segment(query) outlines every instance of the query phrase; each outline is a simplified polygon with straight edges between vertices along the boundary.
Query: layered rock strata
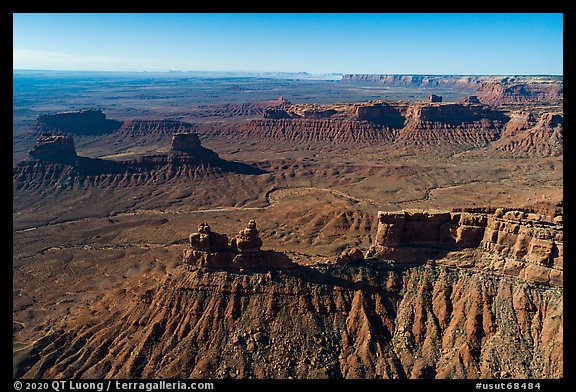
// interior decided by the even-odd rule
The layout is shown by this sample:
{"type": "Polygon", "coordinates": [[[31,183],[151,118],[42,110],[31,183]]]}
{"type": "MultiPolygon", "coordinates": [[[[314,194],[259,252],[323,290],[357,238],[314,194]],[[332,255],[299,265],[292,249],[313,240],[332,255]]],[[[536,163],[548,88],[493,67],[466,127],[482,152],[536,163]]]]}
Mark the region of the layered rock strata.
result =
{"type": "Polygon", "coordinates": [[[100,135],[114,132],[119,129],[122,124],[120,121],[107,119],[105,114],[99,109],[82,110],[63,112],[52,114],[45,114],[38,117],[35,125],[33,131],[37,133],[52,132],[61,132],[76,135],[100,135]]]}
{"type": "Polygon", "coordinates": [[[366,257],[385,259],[398,263],[424,263],[429,262],[476,268],[519,277],[531,283],[539,283],[557,286],[563,286],[563,235],[562,216],[558,216],[552,221],[546,221],[543,215],[521,211],[506,211],[499,209],[492,213],[404,211],[391,213],[379,212],[378,217],[379,222],[377,234],[373,246],[366,252],[366,257]]]}
{"type": "Polygon", "coordinates": [[[406,114],[406,125],[399,132],[394,142],[400,144],[448,144],[470,146],[484,146],[500,138],[500,134],[508,119],[503,113],[478,104],[438,103],[430,103],[426,104],[416,103],[409,107],[406,114]]]}
{"type": "Polygon", "coordinates": [[[213,117],[224,118],[250,116],[261,116],[269,112],[274,112],[276,109],[281,111],[291,103],[285,99],[281,96],[274,100],[258,101],[235,103],[229,103],[214,105],[204,105],[197,115],[200,117],[213,117]]]}
{"type": "Polygon", "coordinates": [[[520,211],[507,211],[497,210],[494,215],[489,215],[485,232],[480,245],[483,250],[483,259],[488,262],[490,268],[511,275],[518,276],[530,282],[563,286],[563,225],[562,216],[555,217],[554,222],[543,221],[541,215],[527,213],[520,211]]]}
{"type": "Polygon", "coordinates": [[[140,139],[170,137],[175,134],[182,133],[195,133],[197,130],[197,126],[186,122],[173,120],[130,120],[128,121],[124,121],[114,136],[117,138],[122,138],[127,137],[140,139]]]}
{"type": "Polygon", "coordinates": [[[29,155],[32,159],[53,162],[73,163],[77,160],[77,156],[73,139],[71,136],[60,133],[43,133],[38,138],[33,149],[29,151],[29,155]]]}
{"type": "Polygon", "coordinates": [[[414,103],[408,107],[406,116],[408,120],[419,122],[431,122],[452,125],[459,125],[483,121],[496,121],[502,123],[506,123],[509,119],[504,113],[481,104],[443,103],[414,103]]]}
{"type": "Polygon", "coordinates": [[[563,99],[563,82],[560,80],[553,80],[542,83],[534,83],[517,81],[513,78],[500,81],[487,81],[480,83],[475,93],[478,97],[480,101],[487,104],[496,105],[532,102],[548,102],[559,101],[563,99]]]}
{"type": "Polygon", "coordinates": [[[183,260],[186,265],[205,268],[211,270],[231,270],[235,271],[258,268],[293,268],[297,266],[283,253],[261,250],[262,242],[254,220],[250,220],[246,228],[241,230],[229,243],[226,235],[213,232],[205,222],[198,227],[198,232],[190,235],[190,248],[183,251],[183,260]]]}
{"type": "Polygon", "coordinates": [[[16,189],[42,190],[48,188],[61,188],[80,189],[98,186],[139,186],[149,182],[153,183],[166,182],[172,180],[187,180],[199,177],[221,176],[227,173],[252,174],[260,174],[264,171],[243,163],[227,161],[220,158],[217,153],[201,146],[197,133],[178,133],[172,136],[172,149],[167,153],[141,156],[135,159],[116,161],[76,156],[72,137],[60,135],[40,137],[34,149],[30,153],[31,159],[19,163],[13,170],[13,182],[16,189]]]}
{"type": "Polygon", "coordinates": [[[468,90],[475,90],[480,82],[492,77],[482,76],[448,75],[413,75],[391,74],[344,74],[341,80],[344,83],[357,83],[376,84],[389,87],[427,88],[452,88],[468,90]]]}
{"type": "Polygon", "coordinates": [[[563,154],[563,115],[560,113],[545,113],[538,115],[530,112],[520,111],[511,114],[511,118],[502,133],[502,138],[492,145],[498,151],[502,151],[517,157],[536,156],[557,156],[563,154]]]}
{"type": "Polygon", "coordinates": [[[394,144],[410,145],[449,144],[469,146],[484,146],[500,138],[500,134],[509,118],[504,113],[481,104],[469,102],[462,103],[422,102],[409,103],[403,102],[372,101],[368,103],[355,104],[311,105],[306,104],[290,105],[283,110],[271,109],[265,112],[264,119],[250,121],[238,129],[234,128],[230,133],[248,137],[260,137],[297,142],[329,141],[331,143],[378,143],[383,141],[394,144]]]}
{"type": "Polygon", "coordinates": [[[374,84],[390,87],[440,89],[446,88],[473,92],[482,103],[494,105],[533,102],[543,102],[558,101],[563,99],[563,76],[488,76],[440,75],[390,75],[368,74],[348,74],[342,76],[342,83],[349,83],[374,84]]]}
{"type": "Polygon", "coordinates": [[[255,220],[249,222],[230,244],[226,235],[215,233],[203,222],[189,238],[191,248],[184,250],[184,264],[142,295],[125,298],[125,306],[104,305],[87,324],[81,317],[53,329],[14,357],[13,378],[457,378],[563,378],[563,294],[555,280],[532,281],[529,273],[509,273],[510,267],[498,268],[486,262],[485,258],[537,265],[551,269],[561,269],[562,216],[558,216],[551,222],[534,213],[497,209],[492,212],[439,212],[407,211],[378,214],[379,224],[372,260],[363,260],[357,248],[342,252],[336,265],[308,267],[292,264],[283,254],[263,250],[255,220]],[[463,255],[474,261],[467,270],[445,266],[463,255]],[[434,263],[421,264],[430,249],[446,252],[434,263]],[[399,263],[388,264],[377,258],[393,257],[399,263]],[[479,252],[466,253],[469,248],[479,252]]]}
{"type": "Polygon", "coordinates": [[[379,124],[391,129],[401,129],[405,123],[405,114],[406,108],[402,105],[394,105],[384,102],[375,102],[375,103],[357,106],[355,115],[358,120],[364,120],[379,124]]]}
{"type": "Polygon", "coordinates": [[[255,272],[242,274],[226,271],[178,270],[143,295],[130,298],[125,305],[112,312],[104,310],[93,317],[93,322],[57,328],[40,339],[14,361],[14,378],[165,378],[302,378],[381,378],[390,379],[439,378],[535,379],[563,377],[563,305],[561,288],[531,286],[509,277],[500,277],[439,266],[433,267],[389,268],[384,262],[345,266],[255,272]]]}
{"type": "Polygon", "coordinates": [[[478,247],[483,237],[486,224],[486,216],[482,214],[418,211],[408,210],[394,213],[378,212],[378,229],[374,243],[367,253],[367,257],[373,257],[389,259],[395,262],[420,263],[441,258],[450,251],[458,249],[478,247]]]}
{"type": "Polygon", "coordinates": [[[405,148],[443,145],[455,149],[482,147],[493,143],[496,150],[515,156],[553,156],[562,154],[563,142],[563,119],[561,113],[531,114],[537,117],[536,122],[531,124],[531,119],[522,117],[522,113],[513,112],[509,115],[481,103],[478,96],[472,96],[460,103],[448,103],[438,102],[438,96],[432,94],[429,102],[390,102],[379,100],[363,103],[347,103],[323,105],[313,104],[292,104],[281,98],[261,103],[262,118],[241,122],[232,122],[201,126],[180,121],[168,120],[133,120],[121,122],[106,119],[102,111],[83,111],[41,116],[36,126],[38,132],[59,130],[58,124],[73,134],[88,134],[109,133],[111,128],[106,123],[112,121],[116,124],[114,133],[103,137],[116,144],[120,142],[131,146],[162,142],[177,134],[185,134],[201,132],[209,137],[223,137],[241,140],[253,138],[262,138],[292,143],[369,144],[383,144],[405,148]],[[520,122],[524,130],[518,131],[520,122]]]}
{"type": "Polygon", "coordinates": [[[248,121],[238,127],[232,127],[219,135],[244,140],[248,138],[262,138],[292,143],[326,143],[337,144],[360,143],[370,144],[386,142],[391,142],[394,138],[394,133],[389,129],[381,125],[367,121],[362,121],[347,119],[330,118],[322,119],[293,119],[284,114],[277,114],[277,119],[269,118],[248,121]]]}

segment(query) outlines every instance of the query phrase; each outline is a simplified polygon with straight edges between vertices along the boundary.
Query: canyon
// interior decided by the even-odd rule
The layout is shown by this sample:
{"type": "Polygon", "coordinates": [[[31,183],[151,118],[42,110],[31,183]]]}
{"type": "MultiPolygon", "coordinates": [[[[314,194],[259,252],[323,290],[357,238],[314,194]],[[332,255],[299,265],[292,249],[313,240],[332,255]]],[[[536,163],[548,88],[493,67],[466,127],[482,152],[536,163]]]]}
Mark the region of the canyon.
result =
{"type": "MultiPolygon", "coordinates": [[[[536,113],[523,110],[499,110],[480,103],[468,102],[459,103],[443,102],[403,102],[371,101],[367,103],[319,105],[315,104],[291,104],[284,99],[281,106],[271,106],[261,113],[261,118],[235,122],[225,122],[216,124],[190,123],[179,121],[131,120],[119,123],[118,129],[103,137],[106,142],[122,147],[127,146],[154,145],[168,140],[176,133],[196,133],[208,139],[224,138],[228,140],[266,140],[300,144],[318,143],[329,144],[367,144],[396,150],[406,145],[415,146],[432,145],[436,148],[444,146],[467,149],[489,145],[499,151],[507,152],[513,155],[528,156],[536,155],[551,156],[561,154],[563,139],[563,116],[561,112],[536,113]]],[[[36,128],[55,132],[66,126],[68,113],[61,114],[64,124],[58,124],[60,114],[52,115],[52,126],[41,125],[36,128]]],[[[84,142],[83,146],[90,146],[90,142],[84,142]]],[[[38,123],[43,124],[40,117],[38,123]]],[[[271,101],[275,104],[281,101],[271,101]]]]}
{"type": "Polygon", "coordinates": [[[60,378],[130,378],[203,377],[206,373],[221,377],[292,378],[545,378],[561,376],[562,326],[562,301],[558,286],[562,287],[562,224],[542,221],[542,215],[497,209],[494,214],[429,212],[379,213],[378,235],[366,256],[349,262],[306,267],[293,263],[282,253],[263,251],[254,219],[228,244],[227,236],[213,232],[205,222],[190,237],[190,249],[184,249],[182,265],[141,296],[129,296],[129,308],[118,309],[96,322],[70,321],[74,326],[52,332],[28,348],[30,355],[17,366],[17,376],[60,378]],[[535,223],[552,228],[552,234],[542,235],[544,229],[532,228],[535,223]],[[500,270],[482,259],[502,259],[500,270]],[[462,250],[479,251],[478,255],[461,256],[462,250]],[[444,250],[442,257],[428,250],[444,250]],[[425,253],[431,258],[425,261],[418,256],[425,253]],[[549,272],[532,271],[536,266],[549,272]]]}
{"type": "Polygon", "coordinates": [[[563,378],[563,137],[562,76],[344,75],[341,81],[307,81],[240,78],[211,79],[119,80],[98,90],[80,89],[55,101],[42,101],[43,87],[36,90],[33,104],[16,80],[13,152],[13,378],[239,378],[532,379],[563,378]]]}

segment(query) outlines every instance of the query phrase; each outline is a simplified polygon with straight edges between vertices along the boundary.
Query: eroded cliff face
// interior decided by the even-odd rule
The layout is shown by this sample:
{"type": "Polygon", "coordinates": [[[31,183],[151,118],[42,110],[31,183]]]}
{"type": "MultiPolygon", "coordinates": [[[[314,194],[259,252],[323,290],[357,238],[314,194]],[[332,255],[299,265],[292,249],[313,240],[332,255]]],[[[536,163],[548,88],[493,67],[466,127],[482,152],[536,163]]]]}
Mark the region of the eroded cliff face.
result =
{"type": "Polygon", "coordinates": [[[486,229],[481,244],[483,251],[483,261],[487,262],[487,268],[510,275],[517,276],[529,282],[563,286],[563,229],[562,216],[558,216],[554,222],[544,222],[539,214],[528,214],[517,211],[509,211],[505,213],[497,213],[488,217],[486,229]]]}
{"type": "Polygon", "coordinates": [[[520,157],[531,156],[557,156],[563,154],[563,115],[560,113],[545,113],[538,115],[528,112],[522,111],[513,113],[510,120],[506,125],[501,138],[492,146],[498,151],[502,151],[512,155],[520,157]]]}
{"type": "Polygon", "coordinates": [[[563,154],[563,117],[561,112],[541,113],[514,112],[508,113],[485,105],[478,100],[479,94],[459,103],[441,102],[413,102],[400,101],[390,102],[378,100],[365,103],[311,104],[292,104],[280,97],[276,100],[261,102],[259,108],[262,118],[239,122],[225,122],[214,124],[195,124],[171,120],[133,120],[121,122],[106,119],[102,111],[87,111],[41,116],[36,126],[39,132],[43,129],[53,131],[59,129],[55,124],[61,125],[73,134],[107,133],[102,142],[117,144],[124,143],[132,147],[149,143],[163,143],[176,134],[201,132],[211,138],[223,137],[234,140],[261,138],[293,144],[298,143],[383,145],[406,150],[406,154],[415,154],[423,148],[442,146],[455,151],[490,145],[495,150],[510,156],[555,156],[563,154]],[[113,121],[116,127],[114,132],[110,133],[108,121],[113,121]],[[68,128],[68,122],[74,125],[68,128]]]}
{"type": "Polygon", "coordinates": [[[72,111],[52,114],[47,114],[39,116],[33,130],[35,133],[52,132],[56,131],[78,135],[100,135],[110,133],[119,129],[122,124],[120,121],[107,119],[105,114],[101,110],[90,109],[86,110],[72,111]]]}
{"type": "Polygon", "coordinates": [[[398,212],[378,212],[378,230],[373,246],[367,251],[367,257],[381,258],[396,263],[431,263],[457,266],[517,277],[530,283],[537,283],[563,287],[563,230],[562,215],[556,216],[552,222],[540,214],[498,209],[493,213],[447,212],[406,210],[398,212]]]}
{"type": "Polygon", "coordinates": [[[333,143],[370,143],[385,142],[402,145],[430,145],[447,144],[469,146],[484,146],[500,138],[500,134],[509,118],[502,112],[477,103],[401,102],[372,101],[368,103],[354,104],[312,105],[304,104],[290,105],[283,109],[271,109],[265,112],[263,120],[254,120],[235,130],[245,137],[255,136],[297,142],[308,142],[321,141],[333,143]]]}
{"type": "Polygon", "coordinates": [[[504,111],[481,103],[477,96],[471,96],[462,102],[402,102],[371,101],[367,103],[319,105],[304,104],[288,105],[281,109],[269,108],[260,120],[253,120],[220,132],[227,137],[263,138],[294,143],[305,143],[320,142],[338,144],[381,144],[402,149],[413,155],[422,148],[441,146],[459,150],[489,146],[492,153],[497,152],[501,155],[517,157],[547,157],[563,155],[563,113],[556,111],[540,113],[525,111],[504,111]]]}
{"type": "Polygon", "coordinates": [[[341,80],[345,83],[360,83],[377,84],[392,87],[430,88],[448,88],[467,89],[474,90],[481,81],[491,77],[481,76],[445,75],[411,75],[389,74],[344,74],[341,80]]]}
{"type": "Polygon", "coordinates": [[[72,163],[77,160],[77,156],[73,140],[71,136],[60,133],[43,133],[38,138],[33,149],[29,151],[29,156],[34,160],[51,162],[72,163]]]}
{"type": "Polygon", "coordinates": [[[392,129],[402,129],[405,123],[405,119],[406,107],[402,105],[393,105],[383,102],[379,102],[371,104],[357,106],[355,114],[358,120],[366,120],[374,123],[381,124],[386,127],[392,129]]]}
{"type": "Polygon", "coordinates": [[[426,266],[392,269],[380,262],[339,267],[309,268],[243,273],[182,268],[141,297],[135,298],[121,310],[107,315],[104,311],[93,324],[78,324],[48,335],[34,344],[26,358],[15,363],[14,377],[85,378],[289,378],[562,378],[563,316],[562,291],[557,288],[531,286],[516,279],[438,266],[426,266]]]}
{"type": "Polygon", "coordinates": [[[192,133],[196,132],[197,128],[194,124],[187,123],[182,121],[168,120],[131,120],[123,122],[121,126],[116,133],[115,137],[120,138],[124,137],[137,138],[163,137],[165,136],[170,137],[174,134],[181,133],[192,133]]]}
{"type": "Polygon", "coordinates": [[[214,117],[223,118],[249,116],[262,116],[267,112],[276,109],[281,111],[291,103],[280,96],[277,99],[273,100],[259,101],[255,101],[239,103],[228,103],[216,105],[206,105],[206,107],[199,111],[198,115],[201,117],[214,117]]]}
{"type": "Polygon", "coordinates": [[[393,213],[378,212],[378,229],[374,243],[368,253],[368,257],[374,257],[388,259],[394,262],[421,263],[439,259],[446,255],[449,251],[466,248],[477,248],[483,236],[486,224],[486,216],[482,214],[414,211],[407,210],[393,213]]]}
{"type": "Polygon", "coordinates": [[[135,159],[115,161],[77,156],[71,136],[60,135],[41,136],[34,149],[30,151],[30,159],[19,163],[13,170],[13,187],[17,190],[41,191],[59,189],[70,189],[77,190],[98,187],[128,187],[207,177],[220,177],[227,173],[258,174],[264,172],[247,164],[223,160],[213,151],[202,146],[197,133],[177,133],[172,136],[172,147],[168,153],[141,156],[135,159]]]}
{"type": "Polygon", "coordinates": [[[475,93],[482,103],[494,105],[544,101],[557,101],[563,99],[563,80],[550,80],[543,83],[530,83],[513,80],[503,80],[501,81],[485,81],[480,83],[475,93]]]}
{"type": "Polygon", "coordinates": [[[439,75],[391,75],[368,74],[347,74],[342,76],[342,83],[375,84],[392,87],[419,88],[429,88],[440,89],[445,88],[467,90],[474,93],[482,103],[493,105],[563,100],[563,76],[485,76],[439,75]]]}
{"type": "Polygon", "coordinates": [[[301,143],[328,142],[336,144],[351,143],[369,143],[389,142],[394,139],[394,134],[388,129],[380,125],[366,121],[359,121],[347,119],[300,119],[282,118],[276,119],[267,118],[259,120],[253,120],[239,127],[224,132],[226,136],[246,138],[257,137],[281,141],[301,143]]]}
{"type": "Polygon", "coordinates": [[[493,214],[462,212],[380,213],[378,234],[371,260],[365,260],[357,249],[342,253],[335,263],[308,267],[292,263],[284,253],[260,250],[262,243],[253,220],[230,241],[226,235],[213,232],[205,222],[191,235],[180,266],[143,295],[129,295],[119,299],[110,294],[90,319],[72,317],[14,357],[14,378],[440,378],[561,378],[563,374],[563,292],[555,280],[532,280],[482,262],[484,257],[510,257],[523,264],[561,268],[560,218],[556,218],[554,238],[544,237],[540,226],[531,231],[522,229],[529,222],[543,222],[532,213],[498,210],[493,214]],[[480,244],[479,252],[463,252],[480,244]],[[420,256],[434,257],[431,264],[420,256]]]}

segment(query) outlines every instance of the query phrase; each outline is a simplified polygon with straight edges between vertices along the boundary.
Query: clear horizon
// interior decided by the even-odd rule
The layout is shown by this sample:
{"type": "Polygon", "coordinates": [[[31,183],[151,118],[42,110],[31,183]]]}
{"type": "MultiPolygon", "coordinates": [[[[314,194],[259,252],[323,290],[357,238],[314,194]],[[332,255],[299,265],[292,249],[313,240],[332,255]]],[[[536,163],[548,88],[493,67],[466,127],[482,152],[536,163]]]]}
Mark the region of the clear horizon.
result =
{"type": "Polygon", "coordinates": [[[285,74],[294,75],[300,73],[304,73],[310,75],[342,75],[351,74],[382,75],[395,75],[418,76],[563,76],[563,74],[442,74],[438,73],[434,74],[426,73],[428,74],[402,73],[387,74],[365,73],[342,73],[338,72],[326,73],[310,73],[304,71],[300,72],[272,71],[258,71],[254,72],[244,71],[234,71],[226,70],[220,71],[192,70],[178,71],[174,70],[160,71],[129,71],[107,70],[77,70],[47,69],[19,68],[13,68],[13,72],[29,72],[78,73],[120,73],[137,74],[141,73],[158,74],[200,73],[212,74],[245,74],[249,75],[264,74],[285,74]]]}
{"type": "Polygon", "coordinates": [[[268,73],[351,74],[462,75],[563,75],[563,14],[261,14],[13,14],[13,70],[61,71],[160,72],[268,73]]]}

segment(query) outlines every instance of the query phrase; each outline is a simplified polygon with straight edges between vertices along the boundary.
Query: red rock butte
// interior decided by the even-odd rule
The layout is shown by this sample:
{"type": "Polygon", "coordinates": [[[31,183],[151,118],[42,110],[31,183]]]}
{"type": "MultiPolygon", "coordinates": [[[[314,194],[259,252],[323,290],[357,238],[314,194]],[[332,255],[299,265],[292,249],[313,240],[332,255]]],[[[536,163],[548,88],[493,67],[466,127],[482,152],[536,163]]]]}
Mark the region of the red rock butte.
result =
{"type": "Polygon", "coordinates": [[[74,162],[77,157],[73,139],[70,135],[66,135],[61,133],[43,133],[38,138],[33,149],[29,151],[30,158],[55,162],[74,162]]]}
{"type": "Polygon", "coordinates": [[[191,148],[194,148],[201,145],[201,143],[197,133],[175,133],[172,138],[172,150],[178,150],[185,151],[191,148]]]}
{"type": "Polygon", "coordinates": [[[293,268],[298,267],[285,254],[277,252],[261,250],[263,243],[259,236],[255,220],[250,220],[245,228],[240,231],[229,243],[226,235],[213,232],[208,224],[202,222],[198,228],[198,232],[189,236],[190,248],[183,251],[183,260],[186,265],[204,268],[211,270],[230,270],[234,271],[266,268],[277,269],[293,268]]]}

